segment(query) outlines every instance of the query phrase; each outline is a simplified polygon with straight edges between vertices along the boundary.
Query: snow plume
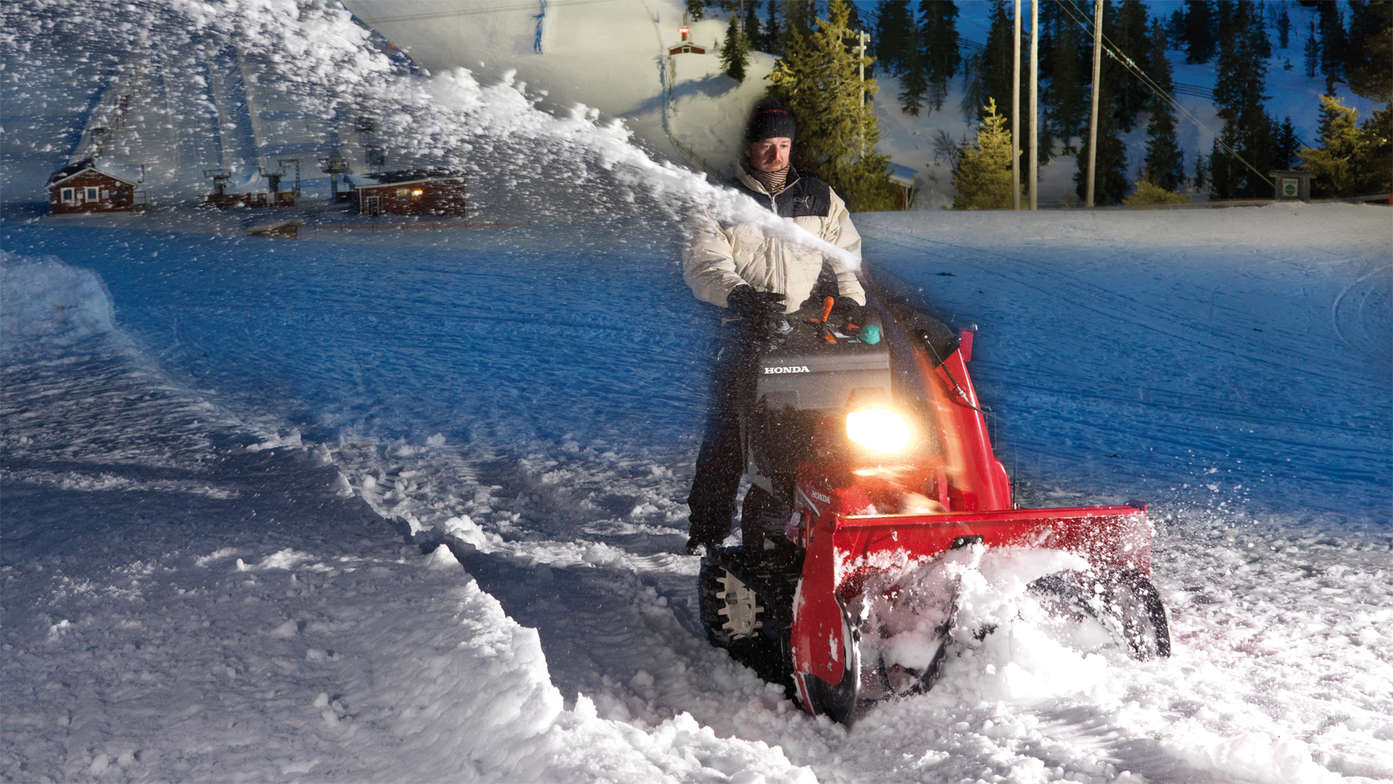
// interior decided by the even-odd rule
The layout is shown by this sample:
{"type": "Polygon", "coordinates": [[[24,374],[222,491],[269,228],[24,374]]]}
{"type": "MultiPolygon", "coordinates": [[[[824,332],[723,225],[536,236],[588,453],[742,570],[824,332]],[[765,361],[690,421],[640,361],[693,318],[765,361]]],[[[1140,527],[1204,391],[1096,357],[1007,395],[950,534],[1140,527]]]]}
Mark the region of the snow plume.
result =
{"type": "MultiPolygon", "coordinates": [[[[598,111],[578,104],[562,117],[544,111],[511,72],[498,84],[484,85],[464,68],[426,75],[394,56],[334,0],[179,0],[107,6],[71,0],[23,0],[5,5],[0,43],[13,53],[5,67],[13,86],[17,74],[67,67],[63,52],[90,51],[90,63],[75,79],[127,80],[135,108],[108,100],[87,111],[86,132],[72,148],[75,158],[94,150],[93,127],[105,128],[99,149],[120,151],[152,167],[151,182],[185,179],[191,192],[208,185],[200,170],[228,161],[228,140],[213,144],[214,128],[185,119],[191,115],[211,115],[222,134],[234,120],[220,115],[216,105],[229,89],[216,84],[230,57],[241,62],[248,96],[273,94],[280,111],[258,115],[251,105],[245,107],[257,136],[257,165],[274,165],[287,140],[270,135],[287,122],[278,115],[296,115],[295,140],[328,154],[380,145],[390,170],[441,165],[467,175],[477,217],[499,221],[566,222],[585,217],[642,224],[649,231],[681,232],[689,215],[705,214],[723,223],[755,223],[784,240],[810,246],[855,267],[860,259],[773,215],[748,198],[708,181],[704,175],[647,154],[619,121],[602,121],[598,111]],[[144,92],[161,93],[161,100],[141,101],[144,92]],[[150,138],[142,143],[131,140],[143,133],[150,138]]],[[[100,85],[84,92],[102,94],[100,85]]]]}
{"type": "Polygon", "coordinates": [[[101,280],[93,272],[68,266],[54,259],[23,259],[7,251],[0,251],[0,353],[10,354],[37,343],[70,345],[87,338],[112,332],[114,328],[114,316],[111,298],[101,280]]]}

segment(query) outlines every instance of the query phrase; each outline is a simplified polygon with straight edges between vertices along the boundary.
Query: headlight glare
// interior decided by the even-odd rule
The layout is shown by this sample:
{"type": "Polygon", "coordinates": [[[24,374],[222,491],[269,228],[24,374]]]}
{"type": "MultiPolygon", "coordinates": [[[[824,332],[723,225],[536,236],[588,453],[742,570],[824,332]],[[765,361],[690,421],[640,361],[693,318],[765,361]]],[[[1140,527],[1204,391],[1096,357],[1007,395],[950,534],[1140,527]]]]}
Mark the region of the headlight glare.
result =
{"type": "Polygon", "coordinates": [[[898,454],[906,450],[913,438],[913,428],[908,419],[898,412],[887,408],[863,408],[849,412],[846,419],[846,432],[849,440],[870,452],[886,455],[898,454]]]}

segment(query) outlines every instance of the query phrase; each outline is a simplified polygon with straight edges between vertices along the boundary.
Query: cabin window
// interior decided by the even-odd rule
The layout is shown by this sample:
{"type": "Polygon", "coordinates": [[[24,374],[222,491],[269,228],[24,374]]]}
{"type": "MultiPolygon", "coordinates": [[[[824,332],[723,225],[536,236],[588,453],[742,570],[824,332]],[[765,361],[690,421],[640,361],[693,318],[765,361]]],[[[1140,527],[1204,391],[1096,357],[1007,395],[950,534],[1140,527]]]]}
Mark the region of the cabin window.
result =
{"type": "Polygon", "coordinates": [[[98,188],[95,186],[87,186],[85,189],[85,199],[88,201],[96,201],[99,199],[98,192],[98,188]]]}
{"type": "Polygon", "coordinates": [[[409,188],[397,188],[394,194],[398,197],[407,197],[409,193],[409,188]]]}
{"type": "Polygon", "coordinates": [[[67,204],[73,203],[75,199],[74,189],[70,187],[61,188],[61,202],[67,204]]]}

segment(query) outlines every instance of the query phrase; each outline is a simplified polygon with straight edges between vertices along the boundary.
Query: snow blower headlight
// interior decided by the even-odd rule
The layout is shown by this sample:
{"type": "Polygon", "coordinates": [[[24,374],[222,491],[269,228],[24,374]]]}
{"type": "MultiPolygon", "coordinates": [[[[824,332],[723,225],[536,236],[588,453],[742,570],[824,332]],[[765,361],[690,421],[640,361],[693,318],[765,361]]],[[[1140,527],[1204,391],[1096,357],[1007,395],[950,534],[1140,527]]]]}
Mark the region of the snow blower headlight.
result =
{"type": "Polygon", "coordinates": [[[892,409],[881,407],[855,409],[846,415],[846,434],[853,443],[870,452],[882,455],[892,455],[904,452],[911,444],[913,437],[913,428],[910,421],[904,415],[892,409]]]}

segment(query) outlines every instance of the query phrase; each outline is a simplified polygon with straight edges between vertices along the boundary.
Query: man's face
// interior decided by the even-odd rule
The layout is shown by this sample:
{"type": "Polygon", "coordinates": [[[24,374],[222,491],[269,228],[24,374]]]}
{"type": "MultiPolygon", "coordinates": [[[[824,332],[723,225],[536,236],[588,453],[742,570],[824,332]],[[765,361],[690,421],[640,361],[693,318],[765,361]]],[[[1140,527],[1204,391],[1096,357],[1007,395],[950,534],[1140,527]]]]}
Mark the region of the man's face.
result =
{"type": "Polygon", "coordinates": [[[750,143],[747,149],[747,154],[751,167],[757,171],[772,172],[788,167],[792,141],[790,137],[772,137],[750,143]]]}

